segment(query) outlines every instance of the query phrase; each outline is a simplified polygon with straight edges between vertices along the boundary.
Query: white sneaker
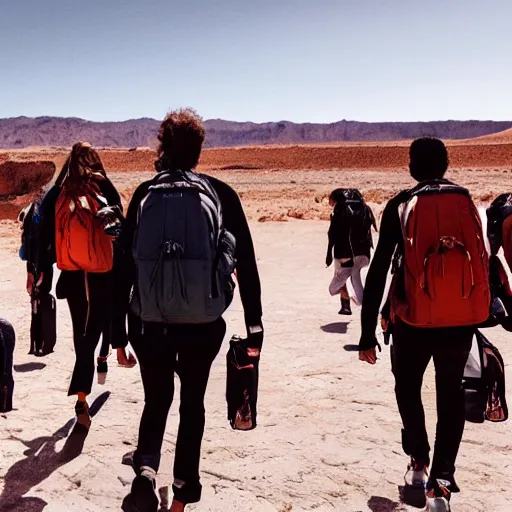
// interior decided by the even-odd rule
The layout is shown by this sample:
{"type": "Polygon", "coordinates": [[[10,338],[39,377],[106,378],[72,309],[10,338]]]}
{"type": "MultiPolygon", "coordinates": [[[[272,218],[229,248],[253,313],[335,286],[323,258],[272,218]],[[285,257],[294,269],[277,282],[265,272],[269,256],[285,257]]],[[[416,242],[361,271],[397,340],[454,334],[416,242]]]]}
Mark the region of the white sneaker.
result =
{"type": "Polygon", "coordinates": [[[407,485],[424,489],[428,481],[429,475],[427,466],[421,465],[417,463],[412,459],[406,470],[405,481],[407,485]]]}
{"type": "Polygon", "coordinates": [[[451,512],[450,502],[451,494],[448,487],[449,486],[449,482],[442,480],[437,480],[435,486],[431,489],[426,491],[427,512],[451,512]]]}

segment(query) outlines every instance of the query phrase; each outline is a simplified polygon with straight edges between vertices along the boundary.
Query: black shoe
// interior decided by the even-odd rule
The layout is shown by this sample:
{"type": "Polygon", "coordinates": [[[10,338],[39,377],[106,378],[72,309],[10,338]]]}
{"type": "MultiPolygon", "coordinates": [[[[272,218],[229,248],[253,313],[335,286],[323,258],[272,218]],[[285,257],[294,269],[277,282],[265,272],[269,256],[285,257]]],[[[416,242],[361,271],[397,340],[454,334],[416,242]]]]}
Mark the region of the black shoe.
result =
{"type": "MultiPolygon", "coordinates": [[[[444,472],[440,474],[438,478],[439,480],[443,480],[449,483],[449,484],[448,488],[451,493],[460,493],[460,489],[455,480],[453,473],[444,472]]],[[[433,485],[430,482],[429,485],[433,485]]]]}
{"type": "Polygon", "coordinates": [[[341,306],[342,306],[339,312],[340,315],[348,315],[346,316],[352,315],[351,307],[350,304],[350,300],[345,299],[341,299],[341,306]]]}
{"type": "Polygon", "coordinates": [[[140,469],[140,474],[136,476],[132,484],[131,491],[131,503],[135,511],[140,512],[158,512],[159,500],[156,493],[156,472],[151,468],[145,466],[140,469]]]}
{"type": "Polygon", "coordinates": [[[108,371],[108,367],[107,358],[102,357],[98,357],[97,360],[97,373],[107,373],[108,371]]]}

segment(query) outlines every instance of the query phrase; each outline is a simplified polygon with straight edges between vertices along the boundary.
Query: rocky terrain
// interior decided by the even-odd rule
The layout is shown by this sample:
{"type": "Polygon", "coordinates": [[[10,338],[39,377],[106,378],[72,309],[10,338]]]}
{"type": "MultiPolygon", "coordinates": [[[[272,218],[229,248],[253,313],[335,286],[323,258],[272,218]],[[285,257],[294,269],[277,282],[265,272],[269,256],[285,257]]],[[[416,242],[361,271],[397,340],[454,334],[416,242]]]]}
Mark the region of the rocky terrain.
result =
{"type": "MultiPolygon", "coordinates": [[[[205,150],[199,168],[231,184],[239,194],[251,226],[261,276],[266,337],[261,362],[258,427],[254,432],[232,432],[226,420],[225,387],[227,339],[233,334],[244,332],[243,309],[238,296],[226,315],[228,330],[225,344],[213,366],[206,399],[207,421],[201,461],[203,500],[190,511],[319,512],[411,512],[424,509],[425,502],[405,492],[403,475],[408,461],[400,445],[400,420],[395,401],[388,347],[384,348],[375,367],[357,362],[357,345],[360,334],[359,309],[354,306],[354,316],[342,318],[337,314],[339,304],[326,292],[333,271],[324,267],[329,208],[327,197],[332,188],[346,185],[360,188],[378,217],[386,200],[412,183],[407,171],[407,141],[249,147],[205,150]]],[[[74,361],[71,322],[66,301],[58,301],[58,340],[55,353],[41,360],[27,354],[30,335],[30,302],[25,290],[25,268],[18,256],[20,230],[13,218],[32,196],[26,193],[28,182],[35,191],[51,174],[64,163],[67,149],[0,150],[0,185],[23,194],[0,201],[0,260],[0,315],[12,322],[16,330],[14,411],[0,416],[2,452],[0,459],[0,512],[100,512],[120,510],[133,478],[133,471],[122,463],[124,455],[134,450],[144,398],[138,368],[131,370],[118,367],[112,356],[106,385],[95,384],[91,398],[95,414],[88,438],[79,437],[73,429],[73,401],[66,392],[74,361]]],[[[453,509],[462,512],[510,512],[512,477],[510,461],[512,442],[509,424],[467,425],[458,460],[457,478],[463,492],[453,497],[453,509]]],[[[452,166],[447,177],[468,187],[476,200],[484,204],[504,191],[512,191],[512,135],[511,131],[448,145],[452,166]]],[[[127,206],[137,185],[152,176],[153,150],[108,149],[101,152],[108,173],[127,206]]],[[[157,488],[165,490],[170,485],[178,416],[178,402],[171,408],[157,488]]],[[[427,370],[423,394],[429,433],[433,442],[436,418],[433,368],[427,370]]],[[[510,335],[498,327],[485,332],[499,348],[507,364],[512,358],[510,335]]],[[[507,394],[512,393],[511,381],[507,377],[507,394]]]]}

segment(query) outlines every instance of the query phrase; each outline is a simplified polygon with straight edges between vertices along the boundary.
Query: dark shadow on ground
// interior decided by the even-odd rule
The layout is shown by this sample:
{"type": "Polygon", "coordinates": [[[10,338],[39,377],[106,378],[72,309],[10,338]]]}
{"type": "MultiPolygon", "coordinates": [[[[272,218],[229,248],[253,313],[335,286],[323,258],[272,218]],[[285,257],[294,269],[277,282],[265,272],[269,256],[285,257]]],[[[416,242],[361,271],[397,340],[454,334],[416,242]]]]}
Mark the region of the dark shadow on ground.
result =
{"type": "Polygon", "coordinates": [[[400,499],[401,502],[407,505],[420,509],[424,509],[426,506],[426,499],[424,490],[420,487],[416,487],[408,485],[403,486],[398,487],[400,499]]]}
{"type": "Polygon", "coordinates": [[[394,502],[392,500],[385,498],[376,496],[372,496],[367,504],[369,508],[373,512],[394,512],[402,509],[400,503],[394,502]]]}
{"type": "MultiPolygon", "coordinates": [[[[14,436],[10,438],[24,444],[28,449],[23,453],[26,457],[9,468],[4,478],[4,487],[0,499],[0,511],[5,512],[42,512],[48,504],[42,499],[31,497],[22,497],[47,478],[60,467],[73,460],[81,454],[88,432],[81,425],[77,425],[71,430],[76,421],[74,417],[51,436],[46,436],[27,441],[14,436]],[[56,444],[69,435],[61,452],[56,452],[56,444]]],[[[105,392],[96,399],[90,408],[91,416],[95,415],[109,398],[111,392],[105,392]]]]}
{"type": "Polygon", "coordinates": [[[359,350],[359,345],[353,344],[348,344],[343,346],[344,350],[348,352],[358,352],[359,350]]]}
{"type": "Polygon", "coordinates": [[[29,362],[31,363],[27,363],[18,365],[14,365],[14,370],[18,373],[26,373],[40,370],[44,369],[47,365],[45,363],[35,362],[29,362]]]}
{"type": "Polygon", "coordinates": [[[348,322],[334,322],[336,323],[332,323],[321,326],[321,330],[326,333],[343,334],[347,333],[348,322]]]}

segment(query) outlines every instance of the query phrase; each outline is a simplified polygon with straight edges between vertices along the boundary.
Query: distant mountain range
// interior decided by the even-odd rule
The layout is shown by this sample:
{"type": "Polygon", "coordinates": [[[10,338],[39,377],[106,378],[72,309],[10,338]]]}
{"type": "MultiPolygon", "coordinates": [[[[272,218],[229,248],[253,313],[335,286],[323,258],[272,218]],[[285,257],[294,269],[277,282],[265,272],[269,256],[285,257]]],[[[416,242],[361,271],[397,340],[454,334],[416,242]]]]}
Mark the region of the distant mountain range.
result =
{"type": "MultiPolygon", "coordinates": [[[[205,147],[225,147],[270,144],[324,143],[350,141],[388,141],[410,139],[422,136],[433,136],[445,139],[467,139],[495,133],[512,128],[512,122],[478,121],[398,122],[369,123],[344,120],[330,124],[294,123],[285,121],[265,123],[237,122],[218,120],[207,120],[205,124],[207,129],[205,147]]],[[[75,141],[86,140],[99,147],[153,147],[157,144],[156,136],[160,121],[146,118],[117,122],[92,122],[77,118],[37,117],[39,118],[18,117],[16,118],[0,119],[0,148],[5,149],[39,146],[70,147],[75,141]]]]}

